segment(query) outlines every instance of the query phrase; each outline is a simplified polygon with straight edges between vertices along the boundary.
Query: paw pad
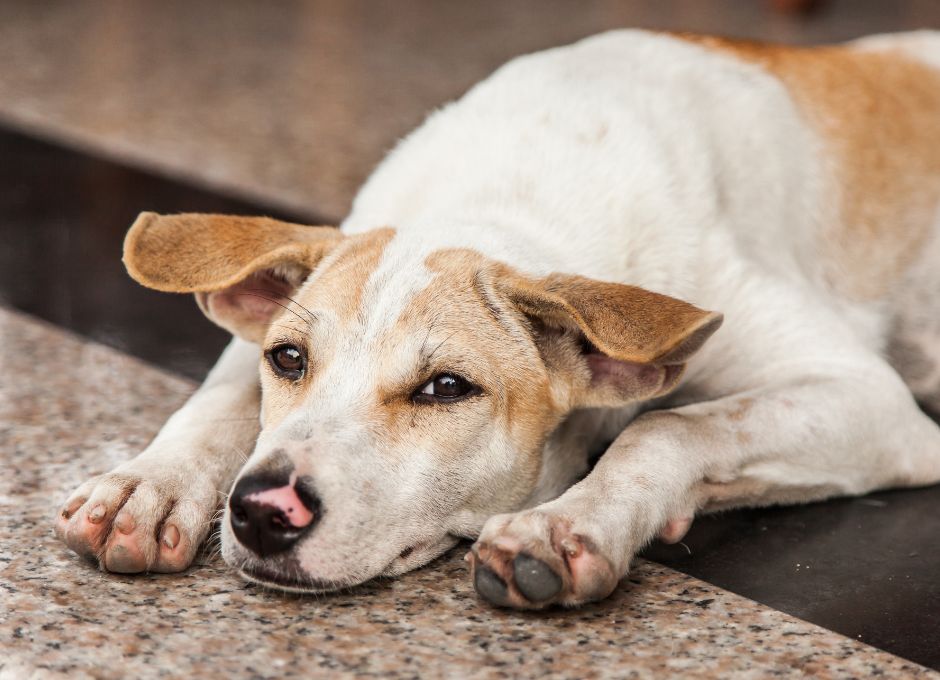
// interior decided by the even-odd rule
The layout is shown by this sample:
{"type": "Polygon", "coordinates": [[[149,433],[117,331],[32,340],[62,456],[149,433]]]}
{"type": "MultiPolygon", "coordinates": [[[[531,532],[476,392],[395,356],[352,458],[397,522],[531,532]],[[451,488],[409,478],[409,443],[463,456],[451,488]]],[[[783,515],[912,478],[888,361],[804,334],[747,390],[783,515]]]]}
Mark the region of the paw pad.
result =
{"type": "Polygon", "coordinates": [[[608,559],[598,553],[594,541],[572,531],[570,520],[539,511],[528,511],[514,516],[494,518],[488,522],[469,556],[475,588],[481,597],[494,605],[524,609],[542,608],[551,604],[578,604],[606,597],[614,588],[619,578],[608,559]]]}
{"type": "Polygon", "coordinates": [[[563,586],[562,579],[544,562],[522,552],[513,561],[513,572],[516,586],[524,597],[533,602],[541,602],[551,600],[560,592],[563,586]]]}

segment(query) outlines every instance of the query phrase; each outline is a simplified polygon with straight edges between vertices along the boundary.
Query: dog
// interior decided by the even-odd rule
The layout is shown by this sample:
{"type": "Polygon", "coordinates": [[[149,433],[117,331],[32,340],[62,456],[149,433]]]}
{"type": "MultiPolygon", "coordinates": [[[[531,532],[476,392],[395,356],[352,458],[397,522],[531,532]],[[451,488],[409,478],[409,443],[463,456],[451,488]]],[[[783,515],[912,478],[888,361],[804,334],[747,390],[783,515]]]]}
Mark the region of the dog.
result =
{"type": "Polygon", "coordinates": [[[796,48],[690,35],[619,30],[512,61],[430,118],[391,152],[365,183],[340,229],[302,226],[258,217],[142,213],[127,234],[123,259],[132,278],[155,290],[193,294],[207,317],[236,336],[204,383],[139,456],[79,486],[57,513],[56,535],[110,572],[177,572],[189,566],[227,492],[220,533],[222,555],[245,579],[283,590],[320,593],[406,572],[433,560],[465,537],[476,539],[467,558],[478,595],[495,605],[525,609],[586,603],[609,596],[641,548],[655,538],[679,542],[697,513],[732,507],[804,502],[940,481],[940,429],[920,408],[940,410],[940,69],[940,32],[874,36],[838,46],[796,48]]]}

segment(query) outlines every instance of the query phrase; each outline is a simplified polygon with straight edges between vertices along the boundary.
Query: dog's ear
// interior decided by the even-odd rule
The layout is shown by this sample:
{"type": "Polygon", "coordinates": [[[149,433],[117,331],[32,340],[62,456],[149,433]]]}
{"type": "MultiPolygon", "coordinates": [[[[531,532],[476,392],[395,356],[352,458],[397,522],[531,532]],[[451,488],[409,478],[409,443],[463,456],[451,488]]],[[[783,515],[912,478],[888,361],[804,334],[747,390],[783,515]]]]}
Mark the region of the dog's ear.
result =
{"type": "Polygon", "coordinates": [[[141,213],[125,237],[123,261],[130,275],[142,285],[166,292],[195,293],[199,305],[211,320],[234,334],[254,342],[261,342],[271,321],[288,303],[285,298],[302,283],[319,262],[343,237],[339,231],[330,227],[310,227],[282,222],[267,218],[204,214],[159,215],[154,213],[141,213]]]}
{"type": "Polygon", "coordinates": [[[549,359],[556,364],[576,364],[575,374],[589,379],[577,381],[582,386],[574,396],[575,406],[614,406],[661,396],[676,387],[688,360],[722,324],[722,314],[700,309],[684,301],[634,286],[605,282],[574,275],[554,274],[541,279],[532,280],[517,276],[501,277],[505,291],[511,302],[531,320],[536,339],[550,355],[549,359]]]}

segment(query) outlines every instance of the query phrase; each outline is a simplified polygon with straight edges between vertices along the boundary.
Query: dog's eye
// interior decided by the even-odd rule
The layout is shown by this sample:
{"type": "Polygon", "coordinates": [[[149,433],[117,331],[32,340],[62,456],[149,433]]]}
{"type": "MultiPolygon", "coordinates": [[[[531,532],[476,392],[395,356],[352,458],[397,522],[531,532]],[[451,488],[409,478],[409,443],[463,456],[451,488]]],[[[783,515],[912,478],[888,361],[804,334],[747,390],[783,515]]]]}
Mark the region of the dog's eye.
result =
{"type": "Polygon", "coordinates": [[[453,402],[479,393],[479,388],[460,376],[448,373],[443,373],[436,376],[420,387],[415,393],[413,397],[415,401],[434,402],[453,402]]]}
{"type": "Polygon", "coordinates": [[[299,379],[302,375],[306,366],[306,360],[302,351],[296,346],[287,344],[283,344],[273,348],[266,353],[268,359],[272,367],[277,374],[290,379],[295,380],[299,379]]]}

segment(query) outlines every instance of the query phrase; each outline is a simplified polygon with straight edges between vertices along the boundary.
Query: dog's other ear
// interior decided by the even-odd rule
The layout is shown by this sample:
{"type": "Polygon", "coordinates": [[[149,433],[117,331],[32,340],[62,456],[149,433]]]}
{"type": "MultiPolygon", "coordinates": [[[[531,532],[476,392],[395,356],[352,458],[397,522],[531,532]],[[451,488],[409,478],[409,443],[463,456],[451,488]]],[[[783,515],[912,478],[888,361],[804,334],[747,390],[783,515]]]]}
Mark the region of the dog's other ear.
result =
{"type": "Polygon", "coordinates": [[[576,407],[614,406],[661,396],[676,387],[688,360],[720,326],[723,318],[721,314],[700,309],[684,301],[634,286],[605,282],[573,275],[554,274],[536,281],[512,276],[506,291],[513,304],[532,320],[537,342],[554,343],[554,362],[564,362],[571,357],[572,347],[577,347],[576,373],[589,376],[573,396],[576,407]],[[576,343],[570,342],[573,333],[576,343]]]}
{"type": "Polygon", "coordinates": [[[125,238],[123,261],[131,277],[143,285],[160,291],[195,294],[198,304],[210,319],[232,333],[253,342],[261,342],[270,323],[289,303],[286,299],[306,278],[325,254],[344,238],[339,231],[330,227],[309,227],[266,218],[191,213],[165,216],[145,212],[138,217],[125,238]]]}

